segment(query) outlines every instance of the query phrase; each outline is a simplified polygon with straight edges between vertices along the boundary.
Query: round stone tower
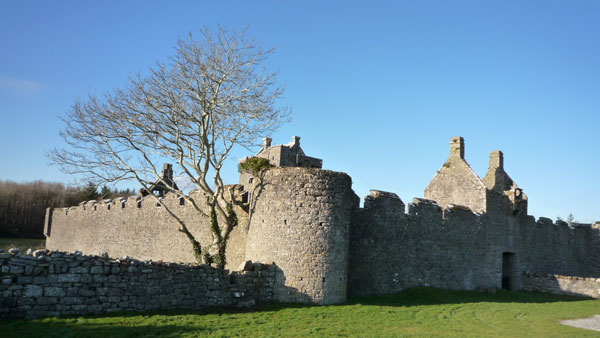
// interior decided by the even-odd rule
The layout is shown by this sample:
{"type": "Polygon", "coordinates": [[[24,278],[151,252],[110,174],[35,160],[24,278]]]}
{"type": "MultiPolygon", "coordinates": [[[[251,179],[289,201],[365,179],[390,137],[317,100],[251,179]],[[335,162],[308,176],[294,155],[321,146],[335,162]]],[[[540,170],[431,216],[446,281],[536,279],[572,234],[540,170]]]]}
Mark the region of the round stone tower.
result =
{"type": "Polygon", "coordinates": [[[273,262],[278,268],[274,288],[275,299],[284,302],[306,302],[321,304],[343,303],[346,299],[349,238],[349,228],[354,208],[358,207],[359,200],[351,188],[351,179],[348,174],[312,168],[273,168],[262,172],[261,177],[256,179],[256,184],[251,194],[250,217],[246,248],[246,259],[267,263],[273,262]]]}

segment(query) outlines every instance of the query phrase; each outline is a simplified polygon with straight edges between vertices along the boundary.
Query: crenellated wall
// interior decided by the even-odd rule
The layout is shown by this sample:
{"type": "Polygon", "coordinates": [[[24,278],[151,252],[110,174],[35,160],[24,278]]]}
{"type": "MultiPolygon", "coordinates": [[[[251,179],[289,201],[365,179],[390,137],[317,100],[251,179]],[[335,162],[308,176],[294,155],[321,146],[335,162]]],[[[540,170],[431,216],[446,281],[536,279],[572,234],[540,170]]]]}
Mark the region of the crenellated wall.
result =
{"type": "MultiPolygon", "coordinates": [[[[248,211],[236,208],[240,224],[232,232],[227,249],[227,268],[234,269],[247,260],[269,263],[275,262],[280,268],[274,293],[277,300],[285,302],[311,302],[325,304],[344,302],[346,298],[349,228],[354,209],[358,208],[359,199],[351,189],[351,179],[347,174],[311,168],[273,168],[264,172],[253,185],[251,203],[248,211]]],[[[172,209],[186,224],[203,246],[211,242],[206,218],[196,212],[191,205],[180,205],[180,200],[168,193],[159,206],[150,196],[138,200],[134,196],[123,203],[116,201],[106,204],[96,204],[90,203],[66,209],[52,209],[48,210],[46,232],[48,250],[81,251],[86,254],[95,255],[106,253],[111,257],[129,256],[144,260],[194,263],[191,247],[186,237],[178,231],[178,224],[165,210],[165,205],[172,209]]],[[[194,196],[195,200],[201,205],[202,196],[194,196]]]]}
{"type": "MultiPolygon", "coordinates": [[[[183,203],[174,194],[167,194],[159,205],[150,195],[137,201],[135,195],[123,202],[118,200],[107,203],[88,203],[73,207],[48,209],[45,233],[47,238],[46,247],[51,250],[70,251],[80,251],[92,255],[99,255],[106,253],[111,257],[131,256],[141,260],[147,260],[191,263],[195,262],[191,245],[185,235],[178,231],[180,225],[166,212],[164,205],[172,209],[185,223],[202,245],[211,244],[211,239],[207,219],[196,211],[191,204],[183,203]]],[[[245,226],[239,226],[232,231],[229,248],[227,252],[228,268],[238,267],[245,259],[245,226]]],[[[248,223],[246,213],[236,207],[240,225],[248,223]]],[[[205,197],[199,194],[191,195],[200,207],[205,197]]]]}
{"type": "MultiPolygon", "coordinates": [[[[344,173],[305,167],[277,167],[262,171],[256,178],[247,173],[235,188],[240,197],[247,197],[249,204],[235,207],[240,223],[232,232],[227,249],[228,269],[236,268],[249,260],[276,265],[272,298],[281,302],[343,303],[348,294],[379,294],[396,292],[409,287],[424,286],[462,290],[501,288],[515,290],[523,287],[524,272],[583,277],[600,277],[600,224],[570,226],[541,217],[537,220],[527,214],[528,198],[504,170],[502,153],[496,150],[490,154],[490,166],[483,181],[476,175],[465,160],[464,140],[460,137],[451,138],[449,157],[424,191],[426,199],[415,198],[407,207],[396,194],[373,190],[365,199],[363,208],[359,208],[359,199],[353,191],[351,178],[344,173]]],[[[168,194],[159,204],[151,197],[106,203],[89,203],[66,209],[49,209],[46,218],[47,249],[80,252],[92,255],[107,253],[110,257],[130,256],[142,260],[174,262],[194,262],[191,246],[186,237],[178,231],[179,225],[165,210],[167,206],[183,220],[203,246],[211,243],[207,218],[172,194],[168,194]]],[[[296,155],[303,155],[296,136],[292,144],[271,147],[267,138],[263,150],[275,151],[283,147],[295,147],[296,155]]],[[[205,206],[206,197],[199,194],[192,196],[199,206],[205,206]]]]}
{"type": "Polygon", "coordinates": [[[433,200],[414,199],[408,206],[408,213],[404,214],[404,203],[394,194],[372,190],[370,195],[365,198],[364,208],[360,209],[351,227],[350,254],[349,292],[353,294],[371,294],[396,292],[408,287],[425,286],[462,290],[501,288],[503,276],[509,275],[512,290],[521,288],[521,274],[527,271],[577,276],[598,276],[589,254],[598,248],[590,247],[590,238],[598,238],[598,229],[585,225],[572,228],[564,224],[553,224],[549,219],[541,218],[536,222],[533,217],[502,217],[485,214],[479,215],[464,207],[450,206],[443,211],[433,200]],[[503,266],[504,259],[511,260],[511,267],[503,266]]]}

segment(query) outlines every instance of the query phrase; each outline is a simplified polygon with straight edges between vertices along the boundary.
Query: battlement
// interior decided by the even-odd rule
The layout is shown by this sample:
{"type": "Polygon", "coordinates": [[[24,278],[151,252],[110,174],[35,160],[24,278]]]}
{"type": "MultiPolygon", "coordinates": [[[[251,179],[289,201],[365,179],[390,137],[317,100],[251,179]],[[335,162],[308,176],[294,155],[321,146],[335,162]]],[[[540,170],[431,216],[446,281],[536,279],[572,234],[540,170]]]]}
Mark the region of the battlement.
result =
{"type": "MultiPolygon", "coordinates": [[[[396,293],[404,288],[425,285],[443,288],[466,290],[497,288],[520,289],[522,272],[600,277],[600,223],[569,225],[565,222],[527,215],[527,197],[504,170],[504,154],[498,150],[490,152],[488,171],[482,180],[471,168],[465,159],[465,142],[461,136],[450,139],[450,155],[425,189],[424,198],[415,198],[406,205],[396,193],[371,189],[360,208],[358,198],[352,189],[352,179],[344,173],[321,169],[323,161],[305,155],[296,136],[290,143],[273,146],[270,138],[264,138],[262,149],[255,155],[269,160],[271,166],[255,178],[252,173],[241,173],[240,184],[229,186],[237,199],[248,203],[234,206],[240,223],[231,234],[227,250],[228,268],[234,269],[248,260],[275,264],[280,268],[275,275],[274,300],[286,302],[310,302],[325,304],[344,302],[347,294],[396,293]]],[[[67,251],[80,250],[88,254],[108,253],[112,257],[129,256],[144,260],[195,262],[187,238],[178,232],[179,225],[164,209],[168,206],[189,228],[202,245],[210,245],[212,241],[207,218],[201,215],[182,198],[166,189],[151,196],[135,196],[125,199],[90,201],[68,208],[48,209],[46,219],[47,248],[67,251]]],[[[156,186],[160,187],[172,178],[172,167],[166,164],[156,186]]],[[[201,208],[206,207],[207,197],[199,192],[190,195],[201,208]]]]}

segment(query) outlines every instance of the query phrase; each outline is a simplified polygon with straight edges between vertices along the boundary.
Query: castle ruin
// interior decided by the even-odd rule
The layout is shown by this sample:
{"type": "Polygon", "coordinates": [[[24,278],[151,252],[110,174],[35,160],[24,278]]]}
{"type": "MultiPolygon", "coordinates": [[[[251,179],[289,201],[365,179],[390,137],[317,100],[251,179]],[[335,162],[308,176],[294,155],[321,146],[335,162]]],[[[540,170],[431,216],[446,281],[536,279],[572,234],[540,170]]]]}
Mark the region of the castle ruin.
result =
{"type": "MultiPolygon", "coordinates": [[[[240,222],[231,234],[227,254],[227,269],[234,269],[249,260],[277,265],[273,294],[275,300],[286,302],[310,302],[320,304],[343,303],[349,293],[358,295],[392,293],[409,287],[424,286],[461,290],[506,288],[511,291],[529,286],[528,276],[550,274],[585,277],[600,277],[600,224],[573,224],[527,215],[528,198],[504,170],[502,151],[491,151],[488,171],[482,179],[476,175],[465,160],[464,138],[456,137],[450,140],[450,155],[425,190],[424,199],[416,198],[407,206],[395,193],[372,190],[360,208],[359,198],[351,188],[352,180],[347,174],[322,169],[322,161],[305,155],[300,146],[300,138],[295,136],[290,144],[272,146],[270,137],[265,139],[263,147],[256,156],[267,158],[273,167],[263,171],[256,177],[250,173],[241,173],[239,185],[232,186],[243,203],[234,207],[240,222]]],[[[122,201],[89,202],[71,208],[48,209],[45,227],[47,249],[66,251],[77,250],[98,255],[105,253],[112,257],[130,256],[142,260],[181,262],[194,262],[192,250],[185,237],[177,232],[177,225],[160,204],[147,197],[135,196],[122,201]]],[[[166,194],[161,203],[174,209],[201,243],[210,242],[209,222],[173,194],[166,194]]]]}

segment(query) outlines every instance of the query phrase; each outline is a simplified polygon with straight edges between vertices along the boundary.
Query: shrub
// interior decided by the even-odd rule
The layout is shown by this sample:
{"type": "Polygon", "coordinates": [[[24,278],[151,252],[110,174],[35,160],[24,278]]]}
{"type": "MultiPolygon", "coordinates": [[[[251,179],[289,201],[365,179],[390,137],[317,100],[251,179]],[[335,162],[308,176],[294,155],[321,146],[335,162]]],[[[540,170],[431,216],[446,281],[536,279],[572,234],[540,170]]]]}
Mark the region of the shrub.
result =
{"type": "Polygon", "coordinates": [[[245,161],[238,164],[238,171],[241,173],[245,172],[247,173],[251,173],[256,176],[264,169],[270,168],[269,160],[264,158],[258,157],[250,157],[245,161]]]}

